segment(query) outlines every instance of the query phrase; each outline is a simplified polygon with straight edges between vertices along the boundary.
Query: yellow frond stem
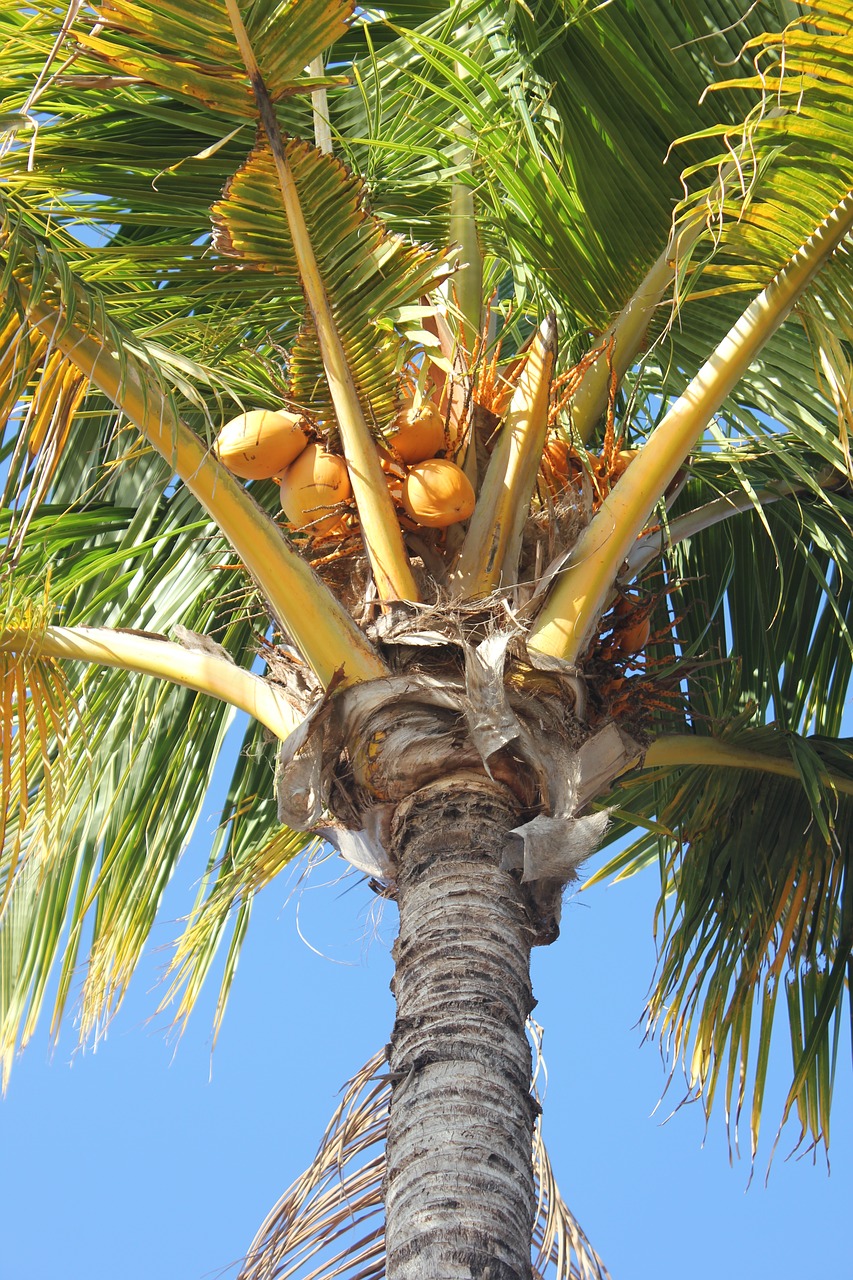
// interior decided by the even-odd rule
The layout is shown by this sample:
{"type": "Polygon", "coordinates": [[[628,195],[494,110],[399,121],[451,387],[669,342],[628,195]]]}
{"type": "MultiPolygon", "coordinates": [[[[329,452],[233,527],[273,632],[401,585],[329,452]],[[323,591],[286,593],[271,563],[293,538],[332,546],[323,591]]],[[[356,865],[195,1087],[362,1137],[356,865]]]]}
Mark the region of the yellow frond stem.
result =
{"type": "MultiPolygon", "coordinates": [[[[797,780],[802,777],[793,758],[781,758],[734,745],[714,738],[695,735],[667,735],[656,739],[647,749],[642,767],[644,770],[696,766],[715,766],[768,773],[797,780]]],[[[853,781],[827,770],[822,775],[822,780],[826,786],[841,794],[853,796],[853,781]]]]}
{"type": "Polygon", "coordinates": [[[213,653],[201,652],[167,640],[104,628],[48,627],[39,628],[9,628],[0,630],[0,652],[42,656],[97,664],[157,677],[211,696],[247,712],[283,741],[302,719],[287,700],[283,689],[213,653]]]}
{"type": "Polygon", "coordinates": [[[589,440],[597,423],[605,411],[612,377],[620,381],[635,360],[657,307],[675,278],[675,266],[668,245],[646,275],[614,322],[597,341],[601,352],[585,371],[570,403],[570,417],[573,436],[585,444],[589,440]]]}
{"type": "Polygon", "coordinates": [[[226,0],[226,6],[241,54],[250,77],[264,129],[268,137],[303,288],[313,318],[360,521],[361,529],[380,599],[417,601],[419,597],[392,500],[384,479],[373,435],[365,420],[355,384],[333,316],[308,231],[293,174],[285,154],[279,125],[235,0],[226,0]]]}
{"type": "Polygon", "coordinates": [[[471,597],[486,594],[499,585],[507,585],[515,576],[523,529],[541,461],[547,433],[550,387],[556,352],[556,322],[553,313],[545,319],[534,339],[487,469],[454,576],[454,589],[459,596],[471,597]]]}
{"type": "Polygon", "coordinates": [[[702,435],[709,422],[760,351],[792,309],[800,295],[853,226],[853,192],[841,202],[779,274],[749,306],[642,447],[578,540],[567,568],[559,574],[532,629],[528,643],[533,649],[574,662],[584,653],[622,564],[665,490],[702,435]]]}
{"type": "Polygon", "coordinates": [[[280,530],[237,481],[206,448],[202,440],[175,414],[168,400],[147,372],[126,354],[121,363],[100,340],[69,325],[58,311],[43,301],[29,301],[28,320],[50,338],[130,420],[167,461],[227,537],[266,598],[276,620],[284,627],[325,688],[339,673],[349,683],[382,677],[388,670],[343,607],[284,538],[280,530]]]}

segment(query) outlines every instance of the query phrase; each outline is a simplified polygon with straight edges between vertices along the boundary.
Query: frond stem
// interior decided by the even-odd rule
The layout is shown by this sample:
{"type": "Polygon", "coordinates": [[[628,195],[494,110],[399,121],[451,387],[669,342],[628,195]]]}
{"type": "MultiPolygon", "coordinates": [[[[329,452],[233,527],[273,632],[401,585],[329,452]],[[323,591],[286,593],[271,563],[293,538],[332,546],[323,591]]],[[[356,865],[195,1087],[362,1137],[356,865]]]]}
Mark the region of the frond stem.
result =
{"type": "Polygon", "coordinates": [[[528,642],[531,649],[576,662],[587,646],[620,569],[656,505],[723,402],[759,352],[790,313],[797,300],[853,226],[853,192],[849,193],[833,210],[805,244],[748,307],[655,430],[597,512],[578,541],[569,564],[557,578],[532,629],[528,642]]]}
{"type": "Polygon", "coordinates": [[[278,121],[247,33],[236,0],[225,0],[228,16],[251,81],[262,124],[269,141],[301,280],[316,331],[361,525],[361,529],[380,600],[419,600],[419,596],[394,508],[384,477],[374,440],[363,413],[354,380],[334,318],[304,216],[294,176],[288,162],[278,121]]]}
{"type": "MultiPolygon", "coordinates": [[[[647,749],[641,769],[705,766],[744,769],[772,774],[800,781],[801,775],[793,759],[778,757],[744,748],[710,737],[695,735],[666,735],[654,740],[647,749]]],[[[853,780],[826,769],[821,775],[824,784],[842,794],[853,797],[853,780]]]]}
{"type": "Polygon", "coordinates": [[[215,654],[194,650],[164,638],[105,628],[72,626],[37,629],[12,628],[0,630],[0,651],[21,654],[26,653],[111,667],[159,678],[213,697],[249,714],[283,741],[300,722],[301,715],[288,701],[283,689],[215,654]]]}

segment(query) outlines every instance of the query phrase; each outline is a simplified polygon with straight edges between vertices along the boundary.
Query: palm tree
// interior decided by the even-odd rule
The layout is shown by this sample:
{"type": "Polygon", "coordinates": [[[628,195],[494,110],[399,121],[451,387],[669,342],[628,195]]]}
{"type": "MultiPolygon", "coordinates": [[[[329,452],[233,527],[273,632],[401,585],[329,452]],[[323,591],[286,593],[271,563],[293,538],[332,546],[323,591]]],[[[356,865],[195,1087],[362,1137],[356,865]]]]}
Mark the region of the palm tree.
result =
{"type": "Polygon", "coordinates": [[[848,424],[853,326],[849,259],[853,6],[838,0],[760,6],[652,3],[537,7],[392,5],[380,15],[318,0],[70,6],[60,31],[51,5],[2,12],[5,90],[1,346],[4,445],[2,688],[2,1053],[5,1066],[31,1034],[56,968],[55,1027],[83,964],[82,1034],[92,1034],[120,1001],[201,804],[234,707],[251,715],[204,883],[172,963],[177,1017],[187,1016],[220,947],[226,947],[219,1022],[255,894],[294,858],[326,839],[400,907],[379,1263],[391,1277],[528,1276],[535,1215],[529,952],[557,936],[562,890],[597,847],[639,826],[642,834],[608,864],[623,873],[660,861],[662,958],[648,1013],[709,1108],[719,1085],[734,1117],[752,1092],[750,1130],[756,1144],[777,995],[784,989],[796,1063],[784,1115],[797,1111],[803,1140],[825,1141],[853,933],[848,877],[853,751],[839,734],[852,657],[848,424]],[[253,408],[280,409],[307,459],[331,453],[342,489],[305,491],[283,460],[250,476],[218,424],[253,408]],[[428,458],[404,457],[402,399],[441,418],[428,458]]]}

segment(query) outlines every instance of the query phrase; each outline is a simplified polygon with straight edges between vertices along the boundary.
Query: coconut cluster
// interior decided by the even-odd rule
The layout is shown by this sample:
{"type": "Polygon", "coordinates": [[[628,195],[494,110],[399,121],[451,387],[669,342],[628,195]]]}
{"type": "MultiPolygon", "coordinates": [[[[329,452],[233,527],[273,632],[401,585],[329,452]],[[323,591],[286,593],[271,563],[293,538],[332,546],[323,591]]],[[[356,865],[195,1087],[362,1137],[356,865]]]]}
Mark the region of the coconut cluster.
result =
{"type": "MultiPolygon", "coordinates": [[[[229,471],[246,480],[276,479],[279,483],[282,508],[290,525],[318,537],[345,535],[353,525],[344,508],[352,493],[346,461],[318,440],[307,417],[280,409],[248,411],[227,422],[220,432],[214,450],[229,471]]],[[[379,446],[380,461],[393,499],[413,524],[438,530],[469,519],[477,498],[468,477],[454,461],[441,455],[445,445],[444,416],[432,399],[418,404],[408,399],[395,418],[385,447],[379,446]]],[[[538,479],[553,498],[582,483],[584,463],[565,441],[552,434],[545,446],[538,479]]],[[[620,451],[611,461],[609,481],[613,483],[627,466],[636,451],[620,451]]]]}
{"type": "Polygon", "coordinates": [[[394,421],[388,444],[392,456],[402,460],[404,475],[400,495],[403,508],[409,519],[419,526],[440,529],[468,519],[473,512],[476,499],[473,487],[462,469],[450,459],[436,456],[445,446],[444,419],[438,406],[430,399],[417,406],[411,401],[406,401],[394,421]]]}
{"type": "MultiPolygon", "coordinates": [[[[342,509],[352,492],[345,460],[316,440],[306,417],[283,410],[252,410],[232,419],[222,428],[216,443],[216,455],[231,472],[247,480],[275,479],[279,482],[282,508],[290,526],[324,537],[347,533],[350,522],[342,509]]],[[[387,448],[379,451],[391,493],[412,523],[437,530],[470,518],[476,501],[473,487],[461,468],[449,459],[435,456],[445,447],[444,422],[437,404],[428,400],[419,405],[407,401],[393,422],[387,448]]]]}
{"type": "Polygon", "coordinates": [[[217,438],[215,452],[220,460],[233,474],[248,480],[274,479],[278,481],[283,510],[290,524],[318,535],[329,535],[345,528],[339,507],[351,496],[350,480],[344,460],[326,449],[314,439],[311,425],[306,416],[280,410],[250,410],[225,423],[217,438]]]}

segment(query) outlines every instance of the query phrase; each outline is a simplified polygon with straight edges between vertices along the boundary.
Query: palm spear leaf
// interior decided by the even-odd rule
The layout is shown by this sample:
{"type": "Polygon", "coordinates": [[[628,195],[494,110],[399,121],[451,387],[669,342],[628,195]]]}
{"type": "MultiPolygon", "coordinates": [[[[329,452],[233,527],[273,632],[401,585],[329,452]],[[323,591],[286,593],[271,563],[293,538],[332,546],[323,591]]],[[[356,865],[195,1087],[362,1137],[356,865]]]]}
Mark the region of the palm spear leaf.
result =
{"type": "MultiPolygon", "coordinates": [[[[777,759],[787,775],[703,764],[668,764],[625,779],[612,794],[621,817],[631,823],[635,814],[656,813],[654,828],[612,859],[595,877],[629,874],[654,859],[660,862],[664,889],[657,916],[660,954],[657,978],[648,1005],[649,1028],[684,1066],[690,1091],[711,1110],[718,1083],[722,1085],[726,1115],[736,1142],[740,1115],[747,1108],[753,1158],[757,1148],[776,1004],[785,991],[794,1066],[793,1080],[783,1109],[783,1122],[795,1110],[800,1122],[799,1141],[828,1143],[830,1106],[853,934],[850,888],[853,809],[853,740],[801,737],[769,727],[747,729],[733,720],[720,734],[723,745],[777,759]]],[[[700,734],[688,739],[699,747],[714,741],[700,734]]]]}
{"type": "MultiPolygon", "coordinates": [[[[386,1054],[382,1051],[374,1055],[348,1083],[313,1162],[276,1203],[254,1239],[237,1280],[360,1280],[380,1280],[385,1274],[385,1240],[382,1219],[382,1189],[385,1172],[384,1153],[390,1097],[389,1079],[382,1072],[386,1054]]],[[[609,1274],[561,1197],[541,1135],[541,1126],[537,1124],[534,1140],[534,1164],[538,1201],[533,1238],[533,1275],[539,1280],[609,1280],[609,1274]]],[[[540,1049],[538,1028],[530,1026],[536,1048],[540,1049]]]]}

